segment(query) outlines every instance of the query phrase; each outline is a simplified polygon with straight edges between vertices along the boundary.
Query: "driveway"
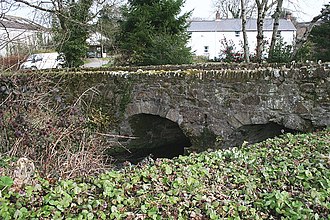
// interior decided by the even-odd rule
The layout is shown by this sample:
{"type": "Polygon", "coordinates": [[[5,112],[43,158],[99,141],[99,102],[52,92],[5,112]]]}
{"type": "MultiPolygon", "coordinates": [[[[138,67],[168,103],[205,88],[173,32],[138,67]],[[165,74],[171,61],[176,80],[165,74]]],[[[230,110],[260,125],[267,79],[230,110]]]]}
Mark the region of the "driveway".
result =
{"type": "Polygon", "coordinates": [[[81,67],[90,68],[100,67],[108,63],[110,61],[105,59],[99,58],[89,58],[85,61],[86,63],[81,67]]]}

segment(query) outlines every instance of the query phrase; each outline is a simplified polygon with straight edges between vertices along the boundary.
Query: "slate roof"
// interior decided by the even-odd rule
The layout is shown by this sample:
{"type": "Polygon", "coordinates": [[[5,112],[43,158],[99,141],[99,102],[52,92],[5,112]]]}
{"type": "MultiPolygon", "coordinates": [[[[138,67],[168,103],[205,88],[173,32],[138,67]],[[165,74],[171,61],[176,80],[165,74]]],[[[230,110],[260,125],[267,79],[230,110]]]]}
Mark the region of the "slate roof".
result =
{"type": "MultiPolygon", "coordinates": [[[[242,30],[241,19],[223,19],[219,20],[211,20],[191,21],[190,25],[188,28],[188,32],[227,32],[240,31],[242,30]]],[[[290,20],[284,19],[280,19],[279,22],[279,31],[295,31],[296,29],[290,20]]],[[[247,31],[257,31],[257,20],[255,19],[249,19],[248,18],[246,27],[247,31]]],[[[265,19],[264,21],[264,25],[263,30],[266,31],[272,31],[273,27],[273,19],[265,19]]]]}
{"type": "Polygon", "coordinates": [[[9,29],[13,29],[30,30],[36,30],[34,31],[46,30],[46,28],[27,19],[14,16],[10,16],[6,15],[6,16],[0,18],[0,29],[4,28],[9,29]]]}

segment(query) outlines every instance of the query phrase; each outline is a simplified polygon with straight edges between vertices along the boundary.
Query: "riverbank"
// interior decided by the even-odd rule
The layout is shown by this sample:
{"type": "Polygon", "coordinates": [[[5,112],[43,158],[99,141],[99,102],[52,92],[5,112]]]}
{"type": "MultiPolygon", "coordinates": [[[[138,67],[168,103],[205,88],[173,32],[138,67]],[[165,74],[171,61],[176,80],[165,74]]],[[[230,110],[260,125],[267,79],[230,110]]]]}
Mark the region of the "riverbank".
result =
{"type": "MultiPolygon", "coordinates": [[[[289,134],[250,146],[183,156],[172,160],[164,159],[151,160],[133,167],[128,164],[122,171],[110,171],[96,177],[80,178],[68,180],[57,181],[50,179],[35,178],[30,184],[18,186],[12,178],[2,175],[0,182],[0,218],[5,219],[137,219],[213,219],[232,218],[255,219],[279,219],[283,217],[291,219],[330,219],[330,130],[326,130],[314,133],[293,135],[289,134]]],[[[2,159],[1,167],[9,167],[10,161],[2,159]]]]}

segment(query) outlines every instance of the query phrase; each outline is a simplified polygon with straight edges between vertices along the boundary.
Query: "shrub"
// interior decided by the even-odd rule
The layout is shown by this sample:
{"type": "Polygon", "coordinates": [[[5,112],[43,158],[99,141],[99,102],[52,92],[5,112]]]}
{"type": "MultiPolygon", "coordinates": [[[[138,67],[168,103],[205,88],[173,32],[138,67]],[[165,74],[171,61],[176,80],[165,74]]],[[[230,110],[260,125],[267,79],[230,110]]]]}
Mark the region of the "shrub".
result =
{"type": "Polygon", "coordinates": [[[295,60],[299,62],[306,62],[308,60],[312,60],[316,58],[313,58],[313,46],[311,42],[309,41],[307,41],[298,51],[296,55],[295,60]]]}
{"type": "Polygon", "coordinates": [[[102,172],[109,164],[105,152],[110,146],[106,141],[105,137],[101,136],[96,133],[106,122],[107,118],[99,118],[100,112],[95,113],[96,117],[93,117],[95,111],[86,107],[89,102],[89,97],[97,95],[97,88],[92,88],[88,89],[75,100],[64,102],[65,93],[63,88],[60,87],[61,83],[56,84],[49,79],[46,75],[39,73],[16,77],[13,76],[0,79],[0,128],[0,153],[8,156],[20,158],[25,157],[32,159],[35,163],[42,177],[61,178],[72,178],[78,176],[86,176],[96,174],[102,172]]]}
{"type": "Polygon", "coordinates": [[[268,62],[273,63],[277,62],[278,63],[285,63],[289,61],[291,57],[292,50],[292,46],[291,45],[287,45],[286,42],[284,42],[282,37],[277,40],[273,51],[271,51],[267,59],[268,62]]]}
{"type": "Polygon", "coordinates": [[[221,40],[221,42],[223,49],[221,52],[223,56],[223,57],[221,60],[225,62],[235,62],[237,63],[242,62],[244,61],[244,57],[243,53],[236,51],[235,45],[234,44],[232,40],[228,41],[227,40],[226,38],[225,38],[221,40]]]}

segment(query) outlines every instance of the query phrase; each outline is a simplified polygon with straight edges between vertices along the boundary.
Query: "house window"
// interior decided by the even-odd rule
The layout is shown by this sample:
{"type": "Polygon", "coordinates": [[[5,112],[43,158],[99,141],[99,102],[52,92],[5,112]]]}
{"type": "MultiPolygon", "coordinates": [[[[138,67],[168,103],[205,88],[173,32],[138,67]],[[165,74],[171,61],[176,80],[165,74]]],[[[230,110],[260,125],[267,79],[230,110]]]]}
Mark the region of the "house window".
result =
{"type": "Polygon", "coordinates": [[[209,46],[204,46],[204,53],[208,53],[209,51],[209,46]]]}
{"type": "Polygon", "coordinates": [[[235,36],[238,37],[240,36],[240,31],[235,31],[235,36]]]}
{"type": "Polygon", "coordinates": [[[282,37],[281,36],[281,31],[277,31],[276,36],[278,38],[282,37]]]}

